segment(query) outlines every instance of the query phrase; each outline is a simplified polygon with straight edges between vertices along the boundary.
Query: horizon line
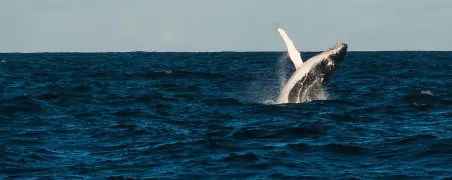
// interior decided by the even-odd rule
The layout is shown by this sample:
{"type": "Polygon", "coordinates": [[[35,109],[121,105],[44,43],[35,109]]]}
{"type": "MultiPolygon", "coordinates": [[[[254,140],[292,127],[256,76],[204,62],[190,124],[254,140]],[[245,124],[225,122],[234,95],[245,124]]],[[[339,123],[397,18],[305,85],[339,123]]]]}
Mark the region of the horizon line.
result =
{"type": "MultiPolygon", "coordinates": [[[[135,53],[139,52],[144,53],[222,53],[226,52],[241,53],[256,53],[261,52],[265,53],[272,52],[286,52],[285,50],[279,51],[268,51],[264,50],[260,51],[259,50],[251,51],[230,51],[226,50],[222,51],[142,51],[138,50],[136,51],[44,51],[16,52],[0,52],[0,54],[26,54],[47,53],[135,53]]],[[[452,52],[452,48],[451,50],[350,50],[347,52],[452,52]]],[[[326,50],[315,50],[317,51],[311,50],[307,51],[300,51],[300,53],[310,53],[323,52],[326,50]]]]}

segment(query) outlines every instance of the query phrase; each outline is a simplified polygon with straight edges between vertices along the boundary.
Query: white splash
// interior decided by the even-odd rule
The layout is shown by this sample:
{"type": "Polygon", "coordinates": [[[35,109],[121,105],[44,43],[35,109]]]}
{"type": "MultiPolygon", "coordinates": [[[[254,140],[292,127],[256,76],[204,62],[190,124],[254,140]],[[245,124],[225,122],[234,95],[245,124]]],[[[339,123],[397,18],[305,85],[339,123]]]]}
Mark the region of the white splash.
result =
{"type": "Polygon", "coordinates": [[[310,93],[314,93],[314,96],[310,97],[305,94],[302,98],[303,101],[301,102],[308,102],[316,100],[329,100],[329,97],[327,91],[322,87],[315,87],[315,89],[311,89],[308,91],[313,91],[310,93]]]}
{"type": "Polygon", "coordinates": [[[288,59],[289,59],[289,57],[287,53],[283,53],[278,59],[277,70],[277,79],[279,86],[278,91],[266,89],[263,89],[263,92],[261,92],[261,97],[266,105],[277,104],[274,100],[271,100],[272,98],[277,97],[280,91],[284,86],[287,81],[287,76],[290,71],[291,71],[288,59]]]}
{"type": "Polygon", "coordinates": [[[434,96],[434,94],[430,91],[422,91],[421,94],[426,95],[434,96]]]}
{"type": "Polygon", "coordinates": [[[290,70],[288,61],[289,57],[287,53],[284,53],[283,55],[279,57],[278,69],[278,73],[279,85],[280,89],[284,87],[284,86],[287,81],[287,75],[290,70]]]}
{"type": "Polygon", "coordinates": [[[263,103],[266,105],[272,105],[276,104],[276,102],[272,100],[268,100],[263,103]]]}

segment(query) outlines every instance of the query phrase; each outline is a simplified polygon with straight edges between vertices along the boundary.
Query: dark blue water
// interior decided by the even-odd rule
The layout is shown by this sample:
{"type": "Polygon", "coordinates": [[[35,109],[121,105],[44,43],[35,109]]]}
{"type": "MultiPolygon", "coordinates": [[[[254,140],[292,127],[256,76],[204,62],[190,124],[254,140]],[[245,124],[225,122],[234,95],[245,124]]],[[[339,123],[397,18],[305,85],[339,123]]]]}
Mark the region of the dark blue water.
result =
{"type": "MultiPolygon", "coordinates": [[[[275,100],[279,92],[281,73],[289,76],[293,69],[288,58],[281,62],[284,52],[160,53],[135,52],[131,53],[64,53],[0,54],[0,88],[1,92],[0,121],[0,178],[13,179],[126,179],[165,178],[176,179],[236,179],[251,178],[288,179],[439,179],[452,178],[452,52],[349,52],[328,85],[328,99],[301,104],[267,105],[263,103],[267,100],[275,100]]],[[[307,59],[317,53],[303,53],[303,59],[307,59]]]]}

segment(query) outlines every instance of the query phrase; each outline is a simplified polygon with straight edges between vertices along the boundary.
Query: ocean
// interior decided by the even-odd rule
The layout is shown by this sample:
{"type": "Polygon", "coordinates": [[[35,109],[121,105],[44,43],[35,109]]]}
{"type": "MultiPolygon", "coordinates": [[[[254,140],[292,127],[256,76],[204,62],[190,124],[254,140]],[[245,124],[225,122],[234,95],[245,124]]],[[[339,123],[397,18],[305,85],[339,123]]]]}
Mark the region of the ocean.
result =
{"type": "MultiPolygon", "coordinates": [[[[0,53],[0,178],[7,179],[377,179],[452,179],[452,52],[401,52],[348,52],[327,86],[325,99],[299,104],[273,104],[265,102],[275,101],[284,81],[295,71],[285,52],[202,52],[198,53],[152,52],[94,53],[0,53]]],[[[319,52],[301,53],[305,60],[319,52]]]]}

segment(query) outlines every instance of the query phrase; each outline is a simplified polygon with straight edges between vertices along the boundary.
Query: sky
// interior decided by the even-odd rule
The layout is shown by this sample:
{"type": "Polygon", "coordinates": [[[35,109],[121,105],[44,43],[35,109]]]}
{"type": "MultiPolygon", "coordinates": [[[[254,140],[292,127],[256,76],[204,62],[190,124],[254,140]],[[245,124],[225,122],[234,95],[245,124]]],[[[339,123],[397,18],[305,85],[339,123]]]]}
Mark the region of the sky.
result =
{"type": "Polygon", "coordinates": [[[285,51],[285,44],[275,29],[279,27],[285,29],[294,42],[299,51],[318,51],[327,49],[340,41],[349,44],[349,51],[414,50],[452,50],[452,0],[272,0],[122,0],[0,0],[0,52],[117,52],[140,51],[184,52],[227,51],[285,51]]]}

